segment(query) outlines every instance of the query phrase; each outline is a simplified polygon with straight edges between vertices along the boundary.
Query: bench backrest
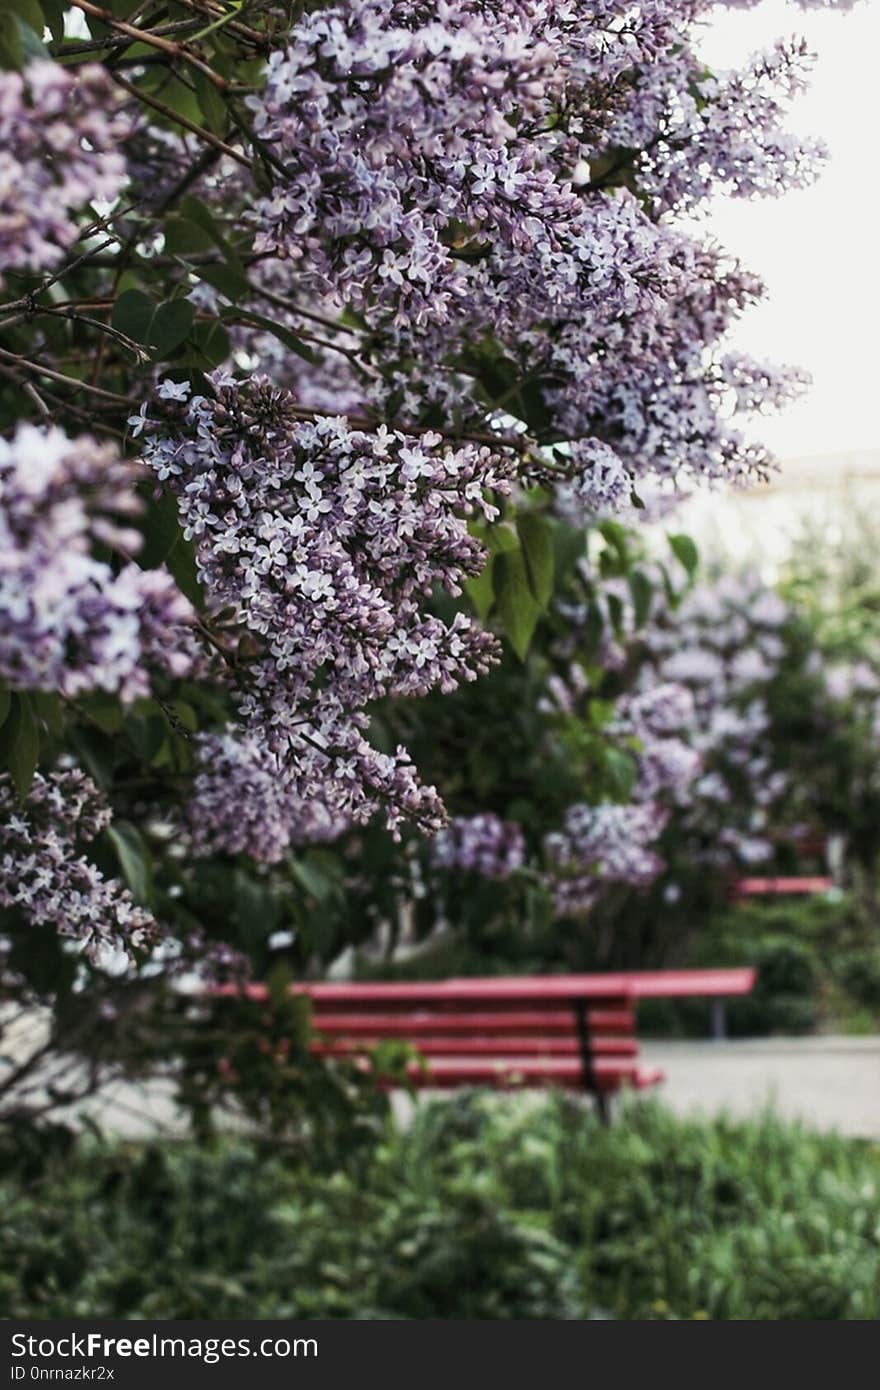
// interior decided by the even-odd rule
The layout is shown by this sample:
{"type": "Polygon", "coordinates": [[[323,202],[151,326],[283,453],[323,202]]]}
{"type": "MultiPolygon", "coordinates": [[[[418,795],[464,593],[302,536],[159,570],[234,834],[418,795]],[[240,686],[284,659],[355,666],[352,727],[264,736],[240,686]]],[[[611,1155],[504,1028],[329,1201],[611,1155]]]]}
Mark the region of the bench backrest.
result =
{"type": "MultiPolygon", "coordinates": [[[[356,1058],[389,1039],[411,1044],[424,1060],[411,1063],[407,1073],[413,1085],[438,1086],[528,1084],[574,1086],[594,1093],[601,1106],[604,1095],[626,1085],[645,1087],[662,1079],[662,1072],[639,1067],[635,1008],[639,998],[697,996],[717,998],[749,992],[755,983],[755,970],[738,968],[718,970],[643,971],[597,975],[467,978],[428,982],[328,982],[292,984],[290,992],[310,998],[314,1038],[310,1048],[320,1056],[356,1058]]],[[[267,997],[266,985],[216,986],[212,994],[246,994],[255,1000],[267,997]]]]}
{"type": "Polygon", "coordinates": [[[751,897],[768,897],[788,895],[813,895],[827,892],[834,887],[834,879],[828,876],[783,876],[742,878],[734,883],[732,891],[733,900],[751,897]]]}

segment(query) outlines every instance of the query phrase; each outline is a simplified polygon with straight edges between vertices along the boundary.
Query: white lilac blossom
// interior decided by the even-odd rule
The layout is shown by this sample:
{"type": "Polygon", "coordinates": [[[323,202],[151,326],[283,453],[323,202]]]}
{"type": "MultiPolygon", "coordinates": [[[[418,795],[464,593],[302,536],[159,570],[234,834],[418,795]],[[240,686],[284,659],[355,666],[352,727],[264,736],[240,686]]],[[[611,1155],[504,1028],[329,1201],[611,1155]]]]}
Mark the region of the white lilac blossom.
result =
{"type": "Polygon", "coordinates": [[[425,609],[434,585],[458,594],[462,577],[479,572],[485,559],[481,545],[468,533],[468,517],[497,515],[484,494],[507,490],[505,470],[486,447],[447,445],[435,431],[414,437],[384,428],[352,428],[345,416],[304,419],[292,396],[258,377],[245,384],[217,375],[212,397],[196,396],[184,407],[166,399],[162,423],[142,418],[145,460],[176,493],[185,535],[194,539],[199,573],[210,607],[235,612],[235,637],[249,648],[238,668],[239,735],[276,761],[284,805],[321,804],[331,819],[365,820],[381,807],[393,829],[405,818],[437,830],[444,816],[434,790],[420,786],[404,748],[382,753],[368,742],[368,704],[385,696],[418,696],[436,688],[446,692],[484,672],[496,657],[497,641],[460,613],[448,625],[425,609]]]}
{"type": "Polygon", "coordinates": [[[439,869],[473,873],[490,880],[504,880],[521,868],[525,861],[525,843],[523,833],[519,825],[502,819],[493,813],[482,813],[474,816],[453,818],[447,828],[436,836],[431,844],[431,856],[434,866],[439,869]]]}
{"type": "Polygon", "coordinates": [[[77,216],[93,199],[111,200],[117,197],[125,181],[125,160],[119,148],[130,124],[120,112],[111,79],[100,65],[86,65],[73,70],[50,61],[34,61],[22,72],[0,71],[0,285],[9,270],[37,271],[56,266],[79,232],[77,216]]]}
{"type": "Polygon", "coordinates": [[[142,537],[130,524],[140,507],[132,486],[141,473],[135,465],[118,457],[114,448],[85,437],[70,441],[60,429],[21,425],[11,441],[0,440],[0,676],[16,688],[57,691],[70,698],[95,689],[119,694],[124,701],[148,695],[156,672],[179,677],[193,673],[201,656],[193,635],[193,610],[165,570],[145,571],[127,559],[117,571],[92,552],[98,543],[118,549],[126,556],[138,550],[142,537]]]}
{"type": "Polygon", "coordinates": [[[113,966],[134,949],[146,948],[160,935],[153,916],[134,902],[128,889],[116,880],[107,878],[79,851],[79,846],[90,841],[110,823],[111,815],[93,781],[77,768],[66,768],[45,775],[37,773],[24,803],[18,798],[8,774],[0,774],[0,907],[18,910],[31,924],[52,926],[61,936],[72,940],[94,964],[113,966]]]}

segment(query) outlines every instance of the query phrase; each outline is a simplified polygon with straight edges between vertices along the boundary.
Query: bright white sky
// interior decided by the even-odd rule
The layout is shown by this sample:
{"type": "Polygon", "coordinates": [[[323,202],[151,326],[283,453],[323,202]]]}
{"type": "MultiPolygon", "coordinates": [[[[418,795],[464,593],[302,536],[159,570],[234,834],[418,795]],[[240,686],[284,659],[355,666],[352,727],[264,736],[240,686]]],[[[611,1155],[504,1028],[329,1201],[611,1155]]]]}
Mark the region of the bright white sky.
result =
{"type": "Polygon", "coordinates": [[[810,396],[781,415],[761,420],[755,432],[781,457],[880,448],[880,198],[878,174],[880,15],[879,0],[867,0],[850,14],[800,10],[779,0],[769,0],[750,11],[718,11],[702,47],[710,66],[729,67],[780,36],[802,33],[818,56],[811,89],[795,101],[788,126],[794,131],[821,135],[832,151],[820,182],[810,189],[756,202],[720,198],[712,206],[709,224],[717,239],[766,280],[769,300],[745,316],[736,334],[736,344],[758,358],[804,365],[815,380],[810,396]]]}

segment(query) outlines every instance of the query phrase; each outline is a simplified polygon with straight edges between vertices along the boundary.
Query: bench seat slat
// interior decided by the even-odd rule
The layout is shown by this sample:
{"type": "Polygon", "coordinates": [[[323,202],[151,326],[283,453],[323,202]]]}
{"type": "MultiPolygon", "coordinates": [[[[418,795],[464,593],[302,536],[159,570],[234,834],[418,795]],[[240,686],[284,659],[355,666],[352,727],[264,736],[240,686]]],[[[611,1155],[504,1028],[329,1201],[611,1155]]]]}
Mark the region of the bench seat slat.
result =
{"type": "MultiPolygon", "coordinates": [[[[432,1010],[404,1013],[331,1012],[313,1011],[312,1024],[315,1031],[324,1034],[368,1035],[372,1036],[417,1038],[423,1035],[453,1035],[461,1033],[470,1035],[507,1034],[572,1034],[574,1027],[572,1008],[566,1006],[555,1010],[542,1010],[465,1012],[432,1010]]],[[[591,1032],[633,1033],[636,1019],[631,1010],[588,1010],[588,1021],[591,1032]]]]}
{"type": "MultiPolygon", "coordinates": [[[[519,1038],[515,1037],[471,1038],[420,1038],[413,1044],[418,1052],[426,1056],[441,1057],[466,1056],[484,1058],[561,1056],[581,1058],[580,1041],[574,1036],[570,1038],[519,1038]]],[[[370,1039],[351,1039],[339,1038],[331,1042],[315,1042],[311,1049],[316,1056],[344,1056],[359,1052],[382,1041],[381,1036],[370,1039]]],[[[638,1053],[638,1045],[633,1039],[617,1038],[592,1038],[590,1049],[593,1057],[635,1057],[638,1053]]]]}
{"type": "MultiPolygon", "coordinates": [[[[410,1084],[422,1089],[488,1085],[502,1087],[546,1085],[582,1089],[582,1071],[579,1059],[553,1058],[544,1060],[526,1060],[514,1063],[491,1062],[460,1059],[447,1061],[436,1060],[423,1067],[414,1062],[407,1067],[410,1084]]],[[[626,1086],[642,1089],[663,1079],[661,1071],[640,1069],[637,1065],[606,1059],[597,1059],[593,1067],[595,1083],[602,1091],[611,1092],[626,1086]]]]}

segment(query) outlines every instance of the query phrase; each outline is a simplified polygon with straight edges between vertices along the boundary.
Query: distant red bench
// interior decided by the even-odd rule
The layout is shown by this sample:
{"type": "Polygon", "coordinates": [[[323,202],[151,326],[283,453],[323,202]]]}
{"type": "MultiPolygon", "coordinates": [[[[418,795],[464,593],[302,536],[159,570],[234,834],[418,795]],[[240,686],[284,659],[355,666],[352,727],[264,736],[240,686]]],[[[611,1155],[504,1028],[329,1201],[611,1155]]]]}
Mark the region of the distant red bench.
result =
{"type": "Polygon", "coordinates": [[[734,883],[731,896],[735,900],[750,897],[795,895],[810,895],[826,892],[834,887],[834,879],[828,876],[774,876],[772,877],[750,877],[739,879],[734,883]]]}
{"type": "MultiPolygon", "coordinates": [[[[728,996],[749,993],[755,982],[753,969],[634,972],[599,975],[453,979],[441,982],[327,983],[292,985],[292,992],[308,995],[312,1003],[313,1052],[319,1056],[355,1058],[389,1038],[410,1043],[421,1056],[407,1065],[408,1082],[420,1088],[556,1086],[587,1091],[595,1096],[601,1114],[606,1115],[608,1097],[623,1088],[648,1088],[664,1079],[660,1070],[639,1066],[635,1006],[641,998],[703,996],[717,1002],[728,996]]],[[[268,991],[262,984],[243,987],[249,998],[264,999],[268,991]]],[[[238,993],[237,986],[224,986],[216,993],[238,993]]]]}

